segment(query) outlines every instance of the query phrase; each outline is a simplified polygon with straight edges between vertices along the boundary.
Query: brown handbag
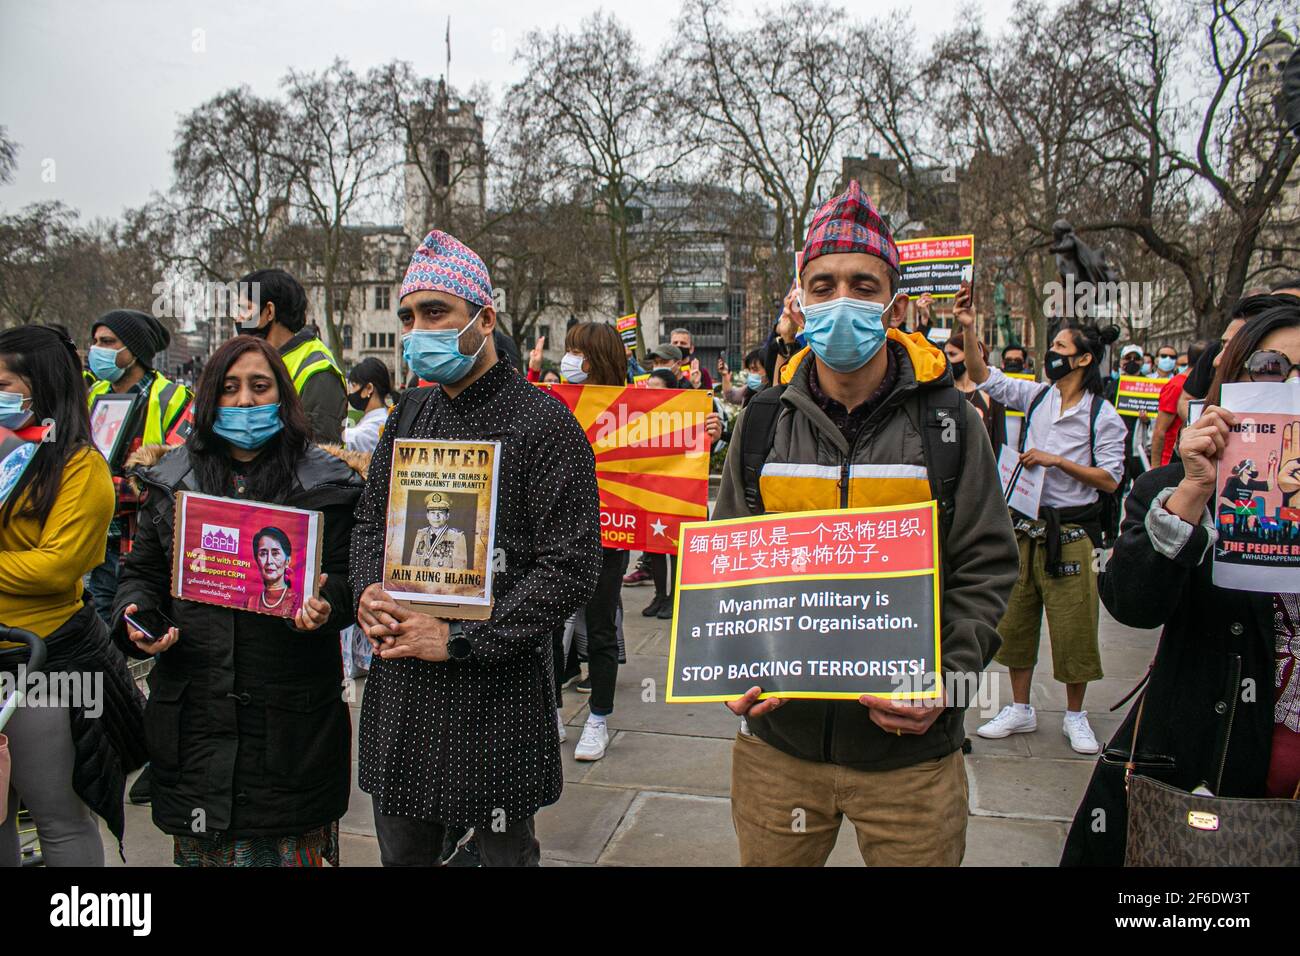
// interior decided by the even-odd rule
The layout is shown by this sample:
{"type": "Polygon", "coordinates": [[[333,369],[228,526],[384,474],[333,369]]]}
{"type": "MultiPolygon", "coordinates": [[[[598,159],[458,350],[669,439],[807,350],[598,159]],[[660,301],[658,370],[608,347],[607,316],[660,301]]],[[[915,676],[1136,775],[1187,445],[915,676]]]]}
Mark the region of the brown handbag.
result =
{"type": "Polygon", "coordinates": [[[1128,810],[1125,867],[1300,866],[1300,798],[1300,784],[1292,798],[1233,798],[1197,795],[1134,772],[1138,733],[1145,703],[1144,692],[1136,716],[1129,758],[1124,767],[1128,810]]]}

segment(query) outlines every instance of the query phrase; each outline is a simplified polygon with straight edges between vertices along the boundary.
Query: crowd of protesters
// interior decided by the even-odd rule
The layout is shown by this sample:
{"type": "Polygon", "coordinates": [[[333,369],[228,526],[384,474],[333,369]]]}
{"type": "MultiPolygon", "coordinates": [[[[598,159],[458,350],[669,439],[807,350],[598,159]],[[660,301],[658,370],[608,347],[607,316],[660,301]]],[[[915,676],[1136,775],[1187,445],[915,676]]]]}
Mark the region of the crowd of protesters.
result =
{"type": "MultiPolygon", "coordinates": [[[[0,427],[37,447],[30,465],[0,505],[0,624],[33,632],[48,645],[50,672],[92,674],[108,688],[102,716],[71,699],[20,709],[6,727],[13,764],[9,803],[31,812],[49,865],[102,865],[99,817],[121,844],[127,776],[148,763],[132,797],[148,803],[180,866],[337,865],[355,758],[385,865],[537,865],[536,812],[562,798],[563,689],[590,694],[575,759],[605,757],[622,649],[622,587],[654,584],[645,617],[671,619],[674,557],[603,546],[595,459],[586,433],[546,385],[699,389],[715,396],[702,430],[724,456],[713,518],[938,502],[942,678],[979,675],[995,660],[1009,669],[1012,701],[975,731],[986,739],[1038,731],[1032,691],[1044,615],[1066,707],[1060,730],[1082,755],[1102,751],[1083,705],[1088,684],[1103,678],[1100,604],[1125,625],[1164,628],[1143,698],[1142,750],[1162,753],[1164,782],[1240,798],[1294,794],[1300,775],[1300,606],[1295,595],[1229,591],[1210,579],[1218,460],[1235,417],[1219,405],[1225,382],[1279,383],[1300,377],[1300,281],[1242,299],[1216,340],[1111,349],[1119,330],[1067,322],[1038,359],[1021,343],[1002,343],[998,364],[978,320],[972,283],[960,283],[946,333],[928,292],[910,308],[890,227],[855,181],[812,216],[795,278],[769,333],[733,370],[725,356],[706,369],[686,328],[636,354],[609,322],[571,322],[558,368],[545,367],[542,337],[524,360],[499,326],[487,264],[457,238],[433,229],[413,253],[397,300],[404,370],[368,357],[347,371],[308,324],[303,286],[279,268],[249,273],[237,333],[208,359],[193,392],[153,367],[170,334],[151,314],[117,308],[92,323],[87,370],[66,331],[38,325],[0,332],[0,427]],[[444,620],[395,599],[381,583],[394,441],[405,438],[500,442],[494,540],[503,557],[484,620],[444,620]],[[176,499],[183,491],[314,510],[323,514],[319,586],[285,618],[184,600],[172,594],[176,499]],[[355,627],[372,649],[355,756],[340,657],[355,627]],[[1006,453],[1044,475],[1037,514],[1009,510],[997,462],[1006,453]],[[92,442],[90,408],[107,395],[128,396],[133,410],[110,451],[92,442]],[[1162,379],[1156,414],[1118,415],[1120,375],[1162,379]],[[1215,705],[1230,674],[1274,689],[1224,715],[1215,705]],[[924,432],[930,420],[957,423],[957,448],[939,449],[924,432]],[[152,660],[147,700],[131,677],[127,659],[152,660]],[[1094,555],[1115,546],[1104,572],[1094,555]]],[[[965,852],[969,797],[964,759],[967,700],[765,699],[758,685],[726,705],[740,721],[732,752],[731,813],[745,865],[822,865],[846,816],[868,865],[959,865],[965,852]]],[[[1098,806],[1124,819],[1123,775],[1100,759],[1065,848],[1065,863],[1119,863],[1124,827],[1096,831],[1086,817],[1098,806]]],[[[0,866],[19,861],[16,812],[0,822],[0,866]]],[[[1134,747],[1135,717],[1128,717],[1108,746],[1134,747]]],[[[12,674],[22,656],[0,644],[0,670],[12,674]]]]}

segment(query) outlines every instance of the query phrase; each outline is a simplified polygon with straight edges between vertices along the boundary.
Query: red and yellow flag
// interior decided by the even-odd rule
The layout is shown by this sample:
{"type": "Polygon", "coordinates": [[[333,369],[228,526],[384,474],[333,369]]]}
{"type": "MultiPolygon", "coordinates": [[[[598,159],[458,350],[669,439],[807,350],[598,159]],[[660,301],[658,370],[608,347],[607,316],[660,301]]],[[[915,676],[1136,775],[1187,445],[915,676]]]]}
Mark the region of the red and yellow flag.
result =
{"type": "Polygon", "coordinates": [[[605,547],[676,554],[681,522],[706,519],[710,444],[704,420],[712,408],[711,396],[705,391],[565,384],[550,386],[550,392],[570,408],[585,431],[595,454],[601,509],[602,543],[605,547]]]}

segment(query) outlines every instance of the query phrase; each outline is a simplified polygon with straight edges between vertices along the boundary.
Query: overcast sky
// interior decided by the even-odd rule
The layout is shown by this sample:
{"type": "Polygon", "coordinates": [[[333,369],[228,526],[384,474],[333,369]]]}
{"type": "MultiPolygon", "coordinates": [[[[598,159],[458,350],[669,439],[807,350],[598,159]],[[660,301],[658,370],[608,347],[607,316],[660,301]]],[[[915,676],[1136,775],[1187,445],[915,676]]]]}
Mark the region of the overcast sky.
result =
{"type": "MultiPolygon", "coordinates": [[[[597,2],[593,0],[487,0],[466,4],[404,0],[204,0],[79,0],[0,0],[0,123],[21,146],[14,183],[0,188],[0,210],[11,211],[30,202],[58,199],[81,211],[84,217],[115,216],[170,186],[170,153],[178,117],[224,89],[246,82],[259,95],[276,96],[279,79],[289,67],[314,71],[341,55],[359,72],[393,59],[409,60],[426,76],[444,72],[444,29],[451,14],[451,82],[461,90],[480,80],[499,88],[517,78],[511,55],[529,29],[577,24],[584,15],[602,7],[616,13],[650,51],[658,48],[668,37],[678,0],[597,2]]],[[[912,13],[922,37],[927,40],[953,23],[959,0],[920,0],[912,13]]],[[[985,24],[997,29],[1011,8],[1011,0],[981,0],[985,24]]]]}

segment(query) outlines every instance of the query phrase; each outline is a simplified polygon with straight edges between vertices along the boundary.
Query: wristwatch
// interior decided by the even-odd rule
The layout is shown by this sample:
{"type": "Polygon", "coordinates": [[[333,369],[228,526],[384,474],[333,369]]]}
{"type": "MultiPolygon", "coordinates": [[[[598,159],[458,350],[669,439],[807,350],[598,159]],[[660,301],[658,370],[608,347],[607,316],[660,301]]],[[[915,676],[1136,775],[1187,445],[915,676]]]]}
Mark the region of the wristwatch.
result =
{"type": "Polygon", "coordinates": [[[453,660],[466,660],[472,652],[472,645],[464,635],[462,621],[449,621],[449,635],[447,646],[449,658],[453,660]]]}

